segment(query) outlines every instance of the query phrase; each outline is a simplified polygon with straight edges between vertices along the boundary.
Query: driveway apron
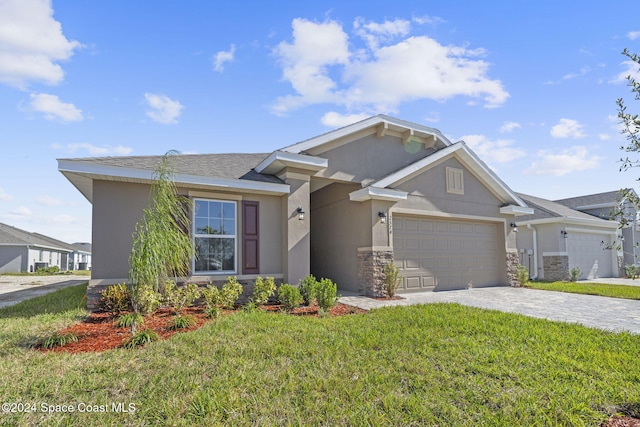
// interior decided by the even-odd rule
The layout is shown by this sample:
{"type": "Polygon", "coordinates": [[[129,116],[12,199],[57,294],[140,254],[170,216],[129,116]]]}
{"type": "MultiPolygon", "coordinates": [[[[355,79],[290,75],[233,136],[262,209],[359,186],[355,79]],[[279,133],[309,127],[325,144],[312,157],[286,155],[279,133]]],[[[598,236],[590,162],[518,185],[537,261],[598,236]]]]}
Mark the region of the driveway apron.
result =
{"type": "Polygon", "coordinates": [[[437,303],[457,303],[462,305],[522,314],[527,316],[583,325],[604,330],[618,332],[625,331],[640,335],[640,301],[578,294],[510,287],[490,287],[451,291],[402,294],[403,300],[378,300],[360,296],[345,296],[340,298],[340,302],[368,310],[385,306],[437,303]]]}

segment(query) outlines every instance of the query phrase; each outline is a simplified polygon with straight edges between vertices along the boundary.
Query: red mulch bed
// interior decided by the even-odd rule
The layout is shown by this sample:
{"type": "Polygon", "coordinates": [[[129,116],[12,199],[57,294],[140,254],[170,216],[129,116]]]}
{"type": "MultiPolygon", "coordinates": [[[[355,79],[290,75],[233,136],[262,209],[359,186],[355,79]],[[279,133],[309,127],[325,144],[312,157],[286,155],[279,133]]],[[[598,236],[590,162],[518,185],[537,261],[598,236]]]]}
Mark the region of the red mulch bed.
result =
{"type": "Polygon", "coordinates": [[[607,420],[601,427],[640,427],[640,419],[634,418],[627,416],[613,416],[607,420]]]}
{"type": "MultiPolygon", "coordinates": [[[[99,352],[122,347],[125,341],[131,334],[129,328],[116,328],[114,324],[115,318],[111,313],[100,312],[91,314],[83,321],[58,332],[62,333],[74,333],[78,338],[78,342],[68,344],[50,349],[38,348],[42,351],[65,352],[72,353],[99,352]]],[[[138,329],[153,329],[160,335],[161,339],[167,339],[176,333],[193,331],[201,327],[209,320],[206,316],[202,307],[184,308],[183,314],[193,316],[196,321],[195,325],[189,328],[177,330],[168,329],[171,321],[175,315],[173,309],[161,308],[151,315],[144,318],[144,326],[139,326],[138,329]]],[[[366,312],[367,311],[339,303],[330,309],[329,313],[332,317],[366,312]]],[[[293,310],[290,314],[304,316],[318,316],[318,307],[315,305],[307,307],[300,307],[293,310]]],[[[262,307],[265,311],[278,311],[282,310],[282,305],[267,305],[262,307]]],[[[222,315],[229,314],[232,310],[222,311],[222,315]]]]}

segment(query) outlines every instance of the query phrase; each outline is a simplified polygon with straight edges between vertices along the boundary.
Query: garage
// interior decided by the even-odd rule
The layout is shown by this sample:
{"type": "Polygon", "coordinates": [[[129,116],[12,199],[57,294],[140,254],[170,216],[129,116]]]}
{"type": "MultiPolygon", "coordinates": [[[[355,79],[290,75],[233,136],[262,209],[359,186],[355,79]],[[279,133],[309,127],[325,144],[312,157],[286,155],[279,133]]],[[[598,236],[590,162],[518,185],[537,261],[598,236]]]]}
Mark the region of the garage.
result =
{"type": "Polygon", "coordinates": [[[603,241],[609,241],[609,235],[578,232],[572,230],[567,233],[567,251],[569,255],[569,268],[579,267],[582,279],[592,279],[606,277],[614,277],[613,272],[613,255],[611,249],[604,249],[603,241]]]}
{"type": "Polygon", "coordinates": [[[403,278],[400,291],[408,292],[412,291],[447,290],[497,285],[501,283],[498,256],[498,223],[465,221],[435,218],[394,215],[392,231],[395,263],[398,267],[403,278]]]}

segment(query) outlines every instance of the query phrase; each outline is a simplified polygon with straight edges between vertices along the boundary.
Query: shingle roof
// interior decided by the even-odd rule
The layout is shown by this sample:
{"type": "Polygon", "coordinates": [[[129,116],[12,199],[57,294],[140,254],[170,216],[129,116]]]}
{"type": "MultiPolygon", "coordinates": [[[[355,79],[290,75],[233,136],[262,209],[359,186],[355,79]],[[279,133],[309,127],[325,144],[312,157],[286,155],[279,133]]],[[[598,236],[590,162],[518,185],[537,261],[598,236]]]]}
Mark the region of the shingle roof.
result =
{"type": "Polygon", "coordinates": [[[540,219],[555,218],[573,218],[593,220],[601,220],[591,215],[575,210],[556,202],[537,197],[519,193],[517,193],[527,204],[530,207],[534,208],[534,214],[518,217],[516,221],[522,222],[540,219]]]}
{"type": "Polygon", "coordinates": [[[61,241],[41,234],[28,232],[6,224],[0,223],[0,244],[9,245],[16,245],[20,246],[29,245],[53,248],[71,252],[75,250],[70,244],[61,241]]]}
{"type": "Polygon", "coordinates": [[[557,200],[555,202],[571,208],[575,209],[581,206],[597,205],[602,204],[611,203],[615,203],[619,201],[621,196],[620,191],[616,190],[617,191],[612,191],[569,198],[557,200]]]}
{"type": "MultiPolygon", "coordinates": [[[[227,153],[225,154],[177,154],[172,156],[171,160],[176,173],[206,177],[240,179],[272,183],[283,183],[275,176],[258,173],[252,169],[268,156],[268,153],[227,153]]],[[[148,170],[155,170],[163,156],[156,155],[152,156],[129,156],[82,158],[60,159],[61,160],[72,160],[72,162],[148,170]]]]}

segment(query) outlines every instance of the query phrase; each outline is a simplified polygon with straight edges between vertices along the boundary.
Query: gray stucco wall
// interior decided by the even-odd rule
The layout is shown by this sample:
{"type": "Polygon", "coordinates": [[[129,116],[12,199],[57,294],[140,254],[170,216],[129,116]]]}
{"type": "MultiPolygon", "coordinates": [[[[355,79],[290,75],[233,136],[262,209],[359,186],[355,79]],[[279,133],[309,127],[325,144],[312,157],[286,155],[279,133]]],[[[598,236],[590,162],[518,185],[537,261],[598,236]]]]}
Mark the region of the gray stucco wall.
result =
{"type": "Polygon", "coordinates": [[[311,194],[311,272],[319,279],[323,277],[329,278],[338,284],[340,289],[358,291],[357,270],[357,262],[358,248],[372,245],[372,211],[371,202],[358,203],[349,201],[349,193],[361,187],[358,185],[334,183],[311,194]]]}
{"type": "MultiPolygon", "coordinates": [[[[128,278],[128,260],[131,250],[136,222],[142,218],[142,213],[148,202],[150,187],[149,185],[100,181],[94,181],[92,255],[92,280],[123,279],[128,278]]],[[[282,275],[282,224],[280,219],[282,215],[282,199],[278,196],[245,194],[240,197],[247,200],[258,201],[260,205],[260,275],[282,275]]],[[[197,198],[225,199],[225,192],[209,192],[198,190],[197,198]]],[[[240,243],[242,224],[240,207],[238,204],[238,252],[242,251],[240,243]]],[[[240,201],[238,194],[226,193],[230,200],[240,201]]],[[[238,253],[238,274],[240,276],[241,254],[238,253]]],[[[179,188],[180,194],[188,195],[188,189],[179,188]]]]}

